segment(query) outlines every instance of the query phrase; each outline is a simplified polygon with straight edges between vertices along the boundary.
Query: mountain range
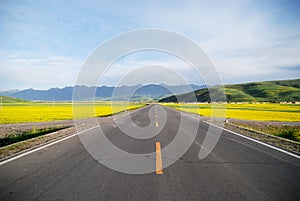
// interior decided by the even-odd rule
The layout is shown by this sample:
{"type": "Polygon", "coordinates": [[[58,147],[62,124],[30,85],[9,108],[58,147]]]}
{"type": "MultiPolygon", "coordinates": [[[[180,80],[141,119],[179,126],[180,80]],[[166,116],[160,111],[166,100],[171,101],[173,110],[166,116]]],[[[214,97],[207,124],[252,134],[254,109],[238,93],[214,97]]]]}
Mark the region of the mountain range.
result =
{"type": "Polygon", "coordinates": [[[97,87],[79,86],[59,88],[53,88],[46,90],[24,89],[26,90],[13,90],[2,92],[0,92],[0,96],[8,96],[28,100],[39,101],[71,101],[74,88],[83,92],[80,100],[86,101],[92,99],[84,93],[91,90],[96,92],[95,99],[106,101],[112,100],[119,101],[138,101],[181,102],[211,102],[211,96],[213,96],[213,100],[221,102],[295,102],[300,101],[300,79],[296,79],[292,80],[280,80],[276,81],[254,82],[249,83],[224,85],[226,100],[222,93],[222,88],[218,86],[209,87],[209,91],[205,86],[189,85],[185,85],[171,86],[163,84],[136,85],[132,86],[110,87],[105,86],[97,87]]]}
{"type": "Polygon", "coordinates": [[[206,87],[195,91],[167,97],[160,99],[159,102],[211,102],[211,96],[213,96],[213,100],[220,102],[293,102],[300,101],[300,79],[296,79],[294,80],[280,80],[276,81],[254,82],[250,83],[238,84],[225,85],[224,89],[226,97],[226,100],[225,100],[220,86],[211,87],[209,91],[206,87]]]}
{"type": "Polygon", "coordinates": [[[8,91],[0,92],[0,96],[8,96],[27,100],[54,101],[72,101],[73,89],[76,87],[76,89],[82,91],[82,95],[81,100],[87,100],[91,98],[84,95],[86,91],[94,90],[96,91],[95,96],[95,100],[111,100],[113,93],[118,94],[114,96],[114,100],[121,101],[131,100],[132,101],[148,101],[157,100],[169,96],[173,94],[178,94],[185,93],[200,89],[206,86],[189,85],[185,85],[171,86],[163,84],[150,84],[148,85],[137,85],[131,86],[111,87],[103,86],[99,87],[77,86],[72,86],[61,88],[53,88],[46,90],[24,89],[26,90],[12,90],[8,91]],[[135,92],[132,94],[130,93],[135,92]]]}

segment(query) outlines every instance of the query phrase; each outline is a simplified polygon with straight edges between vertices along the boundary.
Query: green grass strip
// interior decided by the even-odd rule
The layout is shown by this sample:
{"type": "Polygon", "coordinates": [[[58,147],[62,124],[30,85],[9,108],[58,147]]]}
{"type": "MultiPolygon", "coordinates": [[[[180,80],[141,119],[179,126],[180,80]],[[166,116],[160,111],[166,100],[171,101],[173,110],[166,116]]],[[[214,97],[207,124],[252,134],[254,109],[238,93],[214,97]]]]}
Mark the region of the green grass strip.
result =
{"type": "Polygon", "coordinates": [[[4,138],[0,138],[0,147],[2,147],[18,142],[27,140],[33,138],[43,135],[60,130],[70,127],[71,126],[66,126],[64,127],[44,128],[40,129],[32,128],[32,130],[27,132],[23,132],[19,134],[9,135],[9,136],[4,138]]]}

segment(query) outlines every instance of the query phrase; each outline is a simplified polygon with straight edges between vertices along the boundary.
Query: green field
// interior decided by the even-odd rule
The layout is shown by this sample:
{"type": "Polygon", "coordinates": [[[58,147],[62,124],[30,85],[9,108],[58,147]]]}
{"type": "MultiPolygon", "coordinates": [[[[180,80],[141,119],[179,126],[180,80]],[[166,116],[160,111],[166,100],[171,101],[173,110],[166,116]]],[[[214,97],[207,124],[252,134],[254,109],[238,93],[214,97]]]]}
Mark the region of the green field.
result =
{"type": "MultiPolygon", "coordinates": [[[[56,103],[58,102],[50,103],[43,103],[41,102],[37,103],[29,101],[25,102],[21,100],[14,101],[13,99],[3,99],[2,106],[0,106],[0,124],[18,123],[31,122],[40,122],[60,120],[68,120],[73,119],[73,108],[72,103],[56,103]]],[[[81,118],[106,116],[126,110],[130,110],[144,106],[144,104],[134,104],[132,103],[128,105],[128,103],[113,103],[113,109],[111,102],[96,102],[94,108],[92,103],[79,103],[80,110],[80,114],[77,113],[76,116],[81,118]],[[91,112],[83,112],[86,111],[90,111],[91,107],[94,110],[91,112]]]]}
{"type": "Polygon", "coordinates": [[[216,108],[215,109],[216,117],[225,117],[218,114],[218,110],[226,107],[226,118],[231,118],[244,120],[265,121],[293,122],[300,122],[300,105],[298,104],[249,104],[193,104],[189,104],[163,103],[163,105],[171,107],[175,109],[198,114],[202,116],[208,117],[212,116],[212,107],[216,108]]]}

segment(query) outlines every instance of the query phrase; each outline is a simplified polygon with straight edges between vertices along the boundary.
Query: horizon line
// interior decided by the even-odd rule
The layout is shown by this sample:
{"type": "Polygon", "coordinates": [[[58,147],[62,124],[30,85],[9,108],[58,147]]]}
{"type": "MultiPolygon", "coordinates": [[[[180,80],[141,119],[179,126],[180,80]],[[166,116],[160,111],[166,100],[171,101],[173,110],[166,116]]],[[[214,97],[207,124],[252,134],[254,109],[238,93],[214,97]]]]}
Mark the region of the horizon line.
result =
{"type": "MultiPolygon", "coordinates": [[[[1,90],[0,92],[18,91],[28,90],[29,89],[45,91],[52,89],[63,89],[69,87],[81,86],[92,87],[130,87],[137,86],[142,85],[140,86],[157,85],[176,86],[181,86],[185,85],[185,86],[189,85],[202,86],[207,86],[205,83],[203,84],[187,83],[189,84],[180,84],[176,85],[161,83],[152,83],[142,84],[138,83],[140,84],[130,85],[115,86],[109,85],[94,86],[80,85],[76,85],[70,86],[72,85],[64,86],[59,86],[41,89],[38,89],[30,87],[31,88],[13,89],[1,90]]],[[[228,83],[223,83],[223,85],[242,84],[252,83],[263,82],[281,81],[288,80],[296,80],[300,79],[300,78],[295,78],[291,79],[277,79],[271,80],[253,81],[238,82],[228,83]]]]}

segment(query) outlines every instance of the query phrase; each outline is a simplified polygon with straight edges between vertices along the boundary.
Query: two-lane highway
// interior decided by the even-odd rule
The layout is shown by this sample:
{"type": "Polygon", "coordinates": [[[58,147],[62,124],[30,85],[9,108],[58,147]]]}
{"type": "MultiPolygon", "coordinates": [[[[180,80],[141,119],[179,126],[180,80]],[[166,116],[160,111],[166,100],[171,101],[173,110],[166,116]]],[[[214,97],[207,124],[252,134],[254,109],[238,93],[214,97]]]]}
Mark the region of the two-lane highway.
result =
{"type": "MultiPolygon", "coordinates": [[[[88,154],[77,135],[73,137],[11,161],[0,166],[0,200],[300,200],[300,159],[226,131],[223,131],[218,143],[211,153],[203,161],[198,158],[200,147],[206,135],[209,125],[195,115],[183,114],[170,108],[164,107],[167,118],[164,127],[161,127],[159,109],[154,112],[153,132],[162,129],[158,134],[148,139],[138,139],[125,135],[118,127],[111,116],[101,126],[108,139],[119,148],[129,153],[150,153],[155,152],[156,156],[153,160],[153,173],[136,175],[121,173],[104,166],[88,154]],[[198,132],[195,140],[186,153],[172,165],[159,171],[166,158],[160,151],[174,139],[181,123],[182,117],[187,122],[199,122],[198,132]]],[[[142,127],[150,126],[149,110],[156,105],[152,105],[132,112],[130,116],[135,125],[142,127]]],[[[98,128],[87,131],[96,134],[98,128]]],[[[122,122],[128,126],[128,131],[132,125],[127,122],[122,122]]],[[[118,117],[121,121],[124,115],[119,113],[118,117]]],[[[189,134],[188,127],[185,132],[189,134]]]]}

